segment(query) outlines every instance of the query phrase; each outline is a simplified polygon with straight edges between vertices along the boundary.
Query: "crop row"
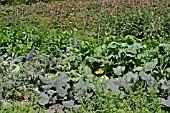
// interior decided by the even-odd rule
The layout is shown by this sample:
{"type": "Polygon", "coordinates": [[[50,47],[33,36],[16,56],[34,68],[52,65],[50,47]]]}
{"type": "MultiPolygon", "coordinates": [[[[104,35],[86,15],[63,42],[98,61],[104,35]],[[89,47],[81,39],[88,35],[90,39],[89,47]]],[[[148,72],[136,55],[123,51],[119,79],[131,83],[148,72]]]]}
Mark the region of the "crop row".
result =
{"type": "Polygon", "coordinates": [[[170,105],[170,59],[169,24],[167,19],[169,19],[169,12],[165,13],[164,16],[160,17],[149,12],[134,11],[115,17],[105,14],[101,16],[102,23],[99,32],[89,36],[88,38],[80,38],[74,37],[74,31],[62,31],[58,29],[52,29],[48,30],[40,29],[32,25],[28,26],[23,24],[16,25],[14,24],[1,26],[0,31],[0,101],[1,109],[6,109],[7,104],[18,102],[21,104],[36,103],[40,107],[44,107],[46,112],[53,113],[56,111],[61,112],[112,112],[142,112],[168,112],[170,105]],[[150,22],[151,23],[146,25],[145,22],[150,22]],[[148,18],[150,14],[152,18],[148,18]],[[134,27],[140,25],[140,27],[134,27]]]}

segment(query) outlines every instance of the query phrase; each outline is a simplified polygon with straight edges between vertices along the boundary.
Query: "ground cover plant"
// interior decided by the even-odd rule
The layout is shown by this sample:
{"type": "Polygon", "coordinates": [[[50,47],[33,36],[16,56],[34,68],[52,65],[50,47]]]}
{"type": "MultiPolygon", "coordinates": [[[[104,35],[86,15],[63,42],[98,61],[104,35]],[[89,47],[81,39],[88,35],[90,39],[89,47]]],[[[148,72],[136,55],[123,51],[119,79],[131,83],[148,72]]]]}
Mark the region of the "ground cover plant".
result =
{"type": "Polygon", "coordinates": [[[51,1],[47,0],[1,0],[0,3],[2,5],[9,4],[10,5],[23,4],[28,4],[26,5],[31,4],[33,4],[39,2],[46,2],[44,3],[56,1],[62,1],[60,0],[49,0],[51,1]]]}
{"type": "MultiPolygon", "coordinates": [[[[56,6],[65,6],[66,9],[59,7],[65,18],[65,23],[51,25],[53,19],[48,16],[41,16],[49,14],[43,10],[35,13],[31,16],[29,12],[17,18],[17,14],[13,19],[10,19],[16,11],[14,6],[10,7],[3,6],[0,10],[11,11],[11,15],[4,17],[8,19],[4,21],[4,18],[0,17],[2,21],[0,29],[0,112],[27,112],[31,113],[36,112],[44,112],[48,113],[63,112],[71,112],[75,113],[80,112],[95,112],[104,112],[108,113],[112,112],[121,113],[125,112],[162,113],[168,113],[170,108],[170,50],[169,11],[168,2],[160,2],[159,7],[151,2],[149,7],[144,6],[144,4],[140,1],[138,7],[134,7],[136,3],[127,1],[129,4],[125,6],[124,2],[120,2],[117,12],[108,8],[115,7],[112,1],[96,1],[70,1],[70,13],[79,15],[83,12],[87,12],[92,11],[88,14],[82,15],[83,21],[86,16],[84,23],[74,20],[78,17],[71,18],[67,15],[68,1],[53,3],[54,10],[56,6]],[[79,3],[75,10],[72,5],[79,3]],[[93,17],[95,12],[99,18],[93,17]],[[130,12],[128,8],[134,9],[130,12]],[[67,24],[67,19],[71,23],[67,24]]],[[[41,6],[52,5],[52,4],[37,3],[29,5],[41,8],[41,6]]],[[[19,13],[22,13],[20,5],[19,7],[19,13]]],[[[30,6],[24,6],[28,8],[30,6]]]]}

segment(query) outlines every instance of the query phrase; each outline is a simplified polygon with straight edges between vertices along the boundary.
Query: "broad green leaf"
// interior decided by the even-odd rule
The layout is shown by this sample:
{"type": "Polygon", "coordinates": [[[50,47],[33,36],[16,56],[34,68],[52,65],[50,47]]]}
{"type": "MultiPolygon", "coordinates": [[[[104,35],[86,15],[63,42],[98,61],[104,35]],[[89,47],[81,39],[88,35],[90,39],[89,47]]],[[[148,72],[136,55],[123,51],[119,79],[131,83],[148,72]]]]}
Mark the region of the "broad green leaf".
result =
{"type": "Polygon", "coordinates": [[[39,88],[35,88],[34,90],[33,88],[33,92],[37,95],[40,95],[42,93],[37,89],[39,88]]]}
{"type": "Polygon", "coordinates": [[[61,61],[63,65],[64,63],[64,65],[71,61],[75,61],[76,57],[77,56],[70,56],[68,57],[67,57],[61,61]]]}
{"type": "Polygon", "coordinates": [[[140,76],[142,80],[150,80],[150,78],[151,76],[146,73],[142,71],[140,73],[139,71],[139,76],[140,76]]]}
{"type": "Polygon", "coordinates": [[[93,63],[94,62],[98,62],[98,59],[97,59],[93,57],[86,57],[87,60],[90,60],[88,61],[93,63]]]}
{"type": "Polygon", "coordinates": [[[87,66],[85,66],[84,69],[84,74],[85,76],[89,76],[93,74],[92,73],[91,69],[87,66]]]}
{"type": "Polygon", "coordinates": [[[136,37],[132,35],[128,35],[124,37],[126,38],[125,39],[129,42],[133,42],[134,44],[136,37]]]}
{"type": "Polygon", "coordinates": [[[124,70],[125,70],[125,66],[118,66],[117,68],[113,68],[115,74],[117,75],[121,75],[124,70]]]}
{"type": "Polygon", "coordinates": [[[143,69],[146,73],[146,71],[150,71],[154,69],[158,63],[158,59],[156,59],[152,62],[148,62],[143,65],[143,69]]]}
{"type": "Polygon", "coordinates": [[[56,87],[56,92],[57,92],[59,96],[64,97],[67,93],[68,88],[70,88],[70,85],[68,83],[70,80],[68,75],[64,72],[62,72],[59,77],[55,79],[54,84],[55,89],[56,87]]]}
{"type": "Polygon", "coordinates": [[[132,46],[131,46],[127,48],[126,51],[126,52],[134,54],[138,53],[137,52],[137,48],[132,46]]]}
{"type": "Polygon", "coordinates": [[[143,58],[147,55],[145,54],[138,54],[137,57],[139,59],[143,58]]]}
{"type": "Polygon", "coordinates": [[[136,73],[128,72],[124,78],[126,81],[127,82],[131,82],[132,79],[135,83],[138,77],[138,74],[136,73]]]}
{"type": "Polygon", "coordinates": [[[69,108],[73,108],[74,106],[74,101],[72,100],[68,100],[70,101],[64,101],[62,102],[64,106],[65,107],[69,108]]]}
{"type": "Polygon", "coordinates": [[[139,67],[134,67],[133,71],[135,72],[136,71],[142,71],[143,67],[137,66],[139,67]]]}
{"type": "Polygon", "coordinates": [[[41,82],[48,85],[52,85],[54,81],[49,78],[44,77],[41,75],[39,75],[39,78],[41,82]]]}
{"type": "Polygon", "coordinates": [[[61,72],[60,75],[57,80],[64,83],[71,81],[70,80],[69,76],[64,72],[61,72]]]}
{"type": "Polygon", "coordinates": [[[102,47],[100,46],[95,49],[95,53],[94,56],[96,57],[100,57],[102,53],[102,47]]]}
{"type": "Polygon", "coordinates": [[[107,48],[117,48],[118,43],[116,42],[110,42],[112,43],[108,44],[107,48]]]}
{"type": "Polygon", "coordinates": [[[19,65],[15,65],[15,67],[12,71],[12,73],[16,73],[19,72],[20,68],[20,66],[19,65]]]}
{"type": "Polygon", "coordinates": [[[166,70],[169,74],[170,72],[170,68],[166,68],[166,70]]]}
{"type": "Polygon", "coordinates": [[[62,97],[66,96],[68,93],[67,94],[67,89],[62,88],[62,86],[58,86],[57,88],[56,86],[56,90],[59,96],[62,97]]]}
{"type": "Polygon", "coordinates": [[[170,44],[163,43],[158,46],[160,47],[164,47],[166,49],[164,50],[170,51],[170,44]]]}
{"type": "Polygon", "coordinates": [[[166,107],[170,107],[170,97],[169,95],[167,99],[161,98],[161,100],[164,106],[165,105],[166,107]]]}
{"type": "Polygon", "coordinates": [[[47,113],[55,113],[55,109],[49,109],[44,111],[47,113]]]}
{"type": "Polygon", "coordinates": [[[125,48],[129,46],[127,43],[121,43],[121,45],[124,49],[125,48]]]}
{"type": "Polygon", "coordinates": [[[37,97],[39,97],[38,101],[40,105],[43,105],[48,104],[49,100],[50,99],[48,95],[44,93],[42,93],[37,97]]]}
{"type": "Polygon", "coordinates": [[[56,91],[52,90],[48,90],[47,93],[52,97],[54,93],[55,95],[56,91]]]}

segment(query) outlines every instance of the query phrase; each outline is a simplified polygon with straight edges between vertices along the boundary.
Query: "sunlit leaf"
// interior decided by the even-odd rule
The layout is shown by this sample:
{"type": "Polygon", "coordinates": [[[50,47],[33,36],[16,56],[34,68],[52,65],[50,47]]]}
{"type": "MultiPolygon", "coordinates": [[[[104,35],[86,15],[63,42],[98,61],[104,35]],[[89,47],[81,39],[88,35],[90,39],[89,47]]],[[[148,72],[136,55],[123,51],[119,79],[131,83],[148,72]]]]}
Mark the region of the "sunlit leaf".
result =
{"type": "Polygon", "coordinates": [[[169,74],[170,72],[170,68],[166,68],[166,70],[169,74]]]}
{"type": "Polygon", "coordinates": [[[15,67],[12,71],[12,73],[16,73],[19,72],[20,68],[20,66],[19,65],[15,65],[15,67]]]}
{"type": "Polygon", "coordinates": [[[104,68],[100,68],[96,70],[95,73],[96,74],[103,74],[105,69],[104,68]]]}
{"type": "Polygon", "coordinates": [[[108,44],[107,48],[117,48],[118,43],[116,42],[110,42],[112,43],[108,44]]]}
{"type": "Polygon", "coordinates": [[[109,76],[108,78],[106,75],[104,75],[102,76],[100,77],[107,80],[109,80],[109,76]]]}

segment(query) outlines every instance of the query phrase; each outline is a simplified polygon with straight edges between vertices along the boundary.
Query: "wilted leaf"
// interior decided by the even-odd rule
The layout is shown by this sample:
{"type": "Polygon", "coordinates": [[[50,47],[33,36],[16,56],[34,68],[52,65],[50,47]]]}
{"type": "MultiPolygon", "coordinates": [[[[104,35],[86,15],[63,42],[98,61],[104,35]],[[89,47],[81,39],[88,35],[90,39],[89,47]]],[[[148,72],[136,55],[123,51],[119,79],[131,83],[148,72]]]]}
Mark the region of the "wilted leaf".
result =
{"type": "Polygon", "coordinates": [[[115,55],[109,55],[103,58],[108,61],[109,60],[115,57],[115,55]]]}
{"type": "Polygon", "coordinates": [[[134,54],[138,53],[137,52],[137,48],[135,48],[132,46],[131,46],[127,48],[126,51],[126,52],[134,54]]]}
{"type": "Polygon", "coordinates": [[[19,56],[16,58],[22,62],[25,62],[26,61],[26,57],[24,56],[19,56]]]}
{"type": "Polygon", "coordinates": [[[138,54],[137,57],[139,59],[143,58],[147,55],[145,54],[138,54]]]}
{"type": "Polygon", "coordinates": [[[64,82],[69,82],[70,81],[69,77],[65,72],[61,72],[59,78],[58,76],[58,80],[62,80],[64,82]]]}
{"type": "Polygon", "coordinates": [[[125,95],[124,91],[121,91],[120,94],[120,99],[122,99],[125,95]]]}
{"type": "Polygon", "coordinates": [[[134,84],[130,82],[126,82],[128,81],[124,78],[122,78],[121,81],[122,86],[126,89],[127,88],[133,86],[134,84]]]}
{"type": "Polygon", "coordinates": [[[165,89],[164,90],[168,89],[168,86],[166,84],[162,84],[161,87],[161,89],[165,89]]]}
{"type": "Polygon", "coordinates": [[[168,81],[165,80],[163,81],[163,80],[159,82],[162,83],[161,88],[162,89],[167,90],[165,89],[169,89],[170,91],[170,80],[168,81]]]}

